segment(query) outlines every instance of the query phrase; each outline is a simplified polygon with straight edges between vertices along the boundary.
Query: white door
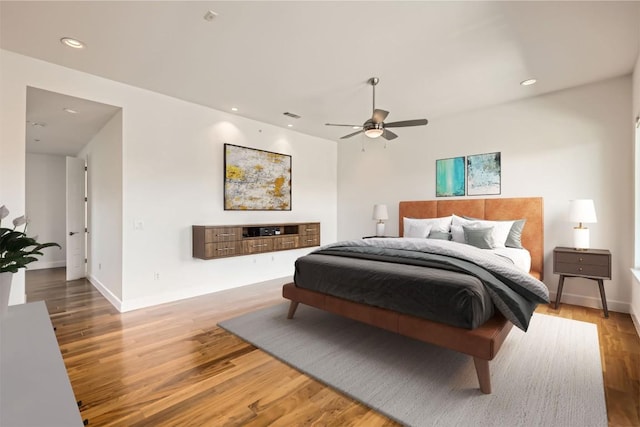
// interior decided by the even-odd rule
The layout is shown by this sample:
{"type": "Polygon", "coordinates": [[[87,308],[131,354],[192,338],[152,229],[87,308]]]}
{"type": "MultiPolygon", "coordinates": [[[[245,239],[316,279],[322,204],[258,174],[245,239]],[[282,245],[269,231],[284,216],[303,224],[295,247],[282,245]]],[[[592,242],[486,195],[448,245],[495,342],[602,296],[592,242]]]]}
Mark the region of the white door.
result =
{"type": "Polygon", "coordinates": [[[85,163],[84,159],[70,157],[66,157],[66,281],[74,280],[86,277],[85,256],[85,163]]]}

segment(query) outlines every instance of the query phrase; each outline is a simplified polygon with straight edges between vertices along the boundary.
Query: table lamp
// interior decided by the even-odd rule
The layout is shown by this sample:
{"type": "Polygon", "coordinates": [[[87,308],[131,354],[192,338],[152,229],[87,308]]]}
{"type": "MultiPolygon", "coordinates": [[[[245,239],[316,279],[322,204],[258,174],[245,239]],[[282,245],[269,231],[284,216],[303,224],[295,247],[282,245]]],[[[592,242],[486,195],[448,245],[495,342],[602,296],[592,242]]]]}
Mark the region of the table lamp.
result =
{"type": "Polygon", "coordinates": [[[377,220],[376,229],[376,236],[384,236],[384,232],[385,226],[384,221],[388,219],[388,215],[387,206],[383,204],[374,204],[372,219],[377,220]]]}
{"type": "Polygon", "coordinates": [[[574,248],[577,250],[585,250],[589,249],[589,229],[583,226],[583,223],[596,223],[597,221],[595,209],[593,200],[589,199],[570,200],[569,221],[579,223],[578,227],[574,227],[574,248]]]}

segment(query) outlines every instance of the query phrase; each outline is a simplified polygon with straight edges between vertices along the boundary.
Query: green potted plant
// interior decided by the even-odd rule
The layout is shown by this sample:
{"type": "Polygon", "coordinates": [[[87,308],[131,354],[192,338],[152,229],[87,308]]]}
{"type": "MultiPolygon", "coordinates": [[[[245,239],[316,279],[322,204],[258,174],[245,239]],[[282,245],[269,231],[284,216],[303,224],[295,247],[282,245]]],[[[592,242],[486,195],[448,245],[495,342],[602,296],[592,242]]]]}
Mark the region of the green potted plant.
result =
{"type": "Polygon", "coordinates": [[[60,247],[57,243],[38,243],[35,237],[28,237],[26,233],[27,227],[27,221],[24,215],[13,219],[13,228],[6,228],[2,226],[2,221],[9,215],[9,211],[3,204],[0,208],[0,315],[4,315],[7,308],[13,274],[18,272],[20,268],[27,268],[26,265],[39,259],[36,257],[44,255],[41,251],[43,248],[55,246],[60,247]]]}

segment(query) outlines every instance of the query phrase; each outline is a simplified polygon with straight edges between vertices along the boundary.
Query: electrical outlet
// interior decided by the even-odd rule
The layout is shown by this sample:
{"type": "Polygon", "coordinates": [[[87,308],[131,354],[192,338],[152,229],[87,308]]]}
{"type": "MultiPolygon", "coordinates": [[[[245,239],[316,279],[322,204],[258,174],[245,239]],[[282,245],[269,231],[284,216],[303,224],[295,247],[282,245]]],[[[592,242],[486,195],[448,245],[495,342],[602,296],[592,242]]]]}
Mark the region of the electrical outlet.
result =
{"type": "Polygon", "coordinates": [[[159,272],[155,272],[154,275],[154,280],[160,280],[160,274],[159,272]]]}
{"type": "Polygon", "coordinates": [[[101,270],[101,263],[98,264],[98,269],[101,270]]]}

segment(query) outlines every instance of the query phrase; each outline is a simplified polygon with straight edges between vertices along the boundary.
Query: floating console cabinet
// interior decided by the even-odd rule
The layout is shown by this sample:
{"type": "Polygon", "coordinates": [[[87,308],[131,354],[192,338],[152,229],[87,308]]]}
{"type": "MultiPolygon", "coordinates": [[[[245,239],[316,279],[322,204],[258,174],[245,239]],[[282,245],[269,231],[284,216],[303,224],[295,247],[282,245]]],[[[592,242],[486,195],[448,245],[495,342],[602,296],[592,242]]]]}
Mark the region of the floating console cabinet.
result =
{"type": "Polygon", "coordinates": [[[320,246],[320,223],[288,223],[286,224],[234,225],[226,226],[212,226],[196,225],[192,226],[193,242],[193,257],[203,259],[211,259],[302,248],[320,246]]]}

